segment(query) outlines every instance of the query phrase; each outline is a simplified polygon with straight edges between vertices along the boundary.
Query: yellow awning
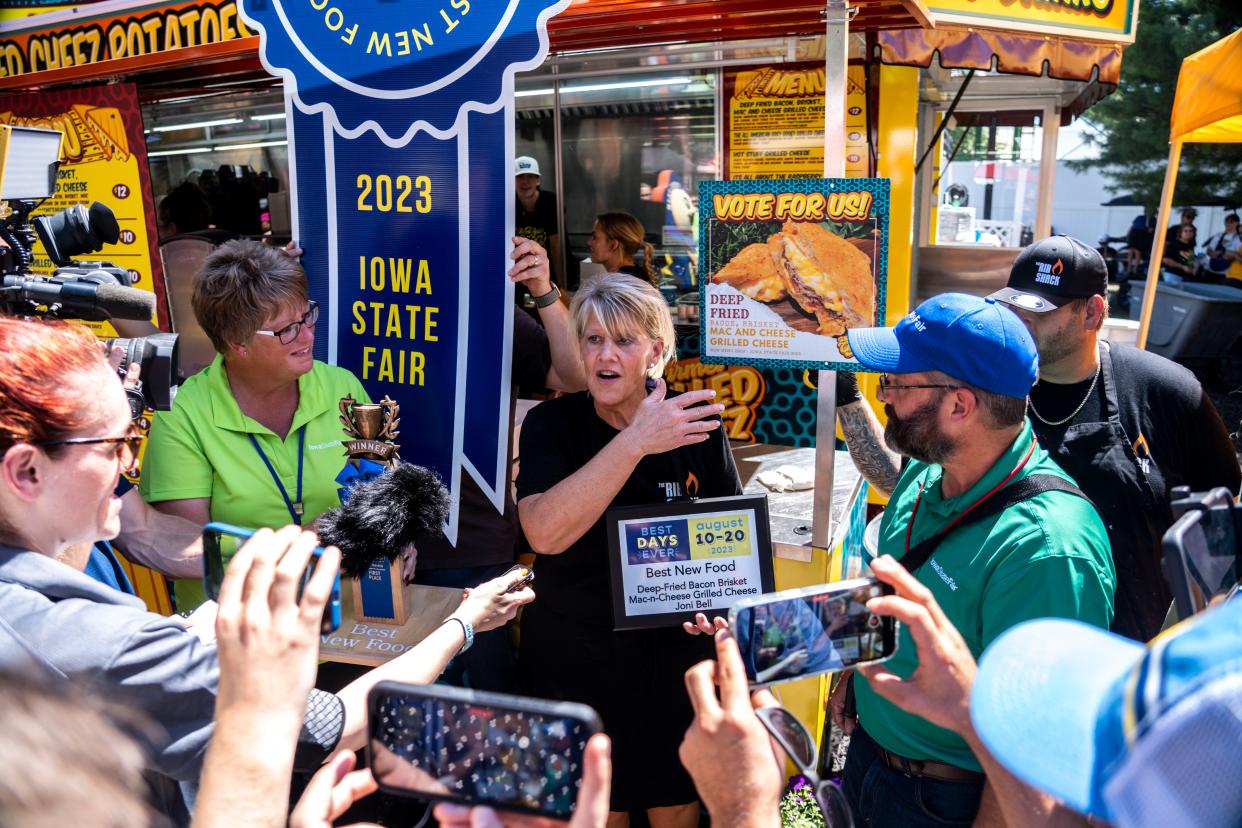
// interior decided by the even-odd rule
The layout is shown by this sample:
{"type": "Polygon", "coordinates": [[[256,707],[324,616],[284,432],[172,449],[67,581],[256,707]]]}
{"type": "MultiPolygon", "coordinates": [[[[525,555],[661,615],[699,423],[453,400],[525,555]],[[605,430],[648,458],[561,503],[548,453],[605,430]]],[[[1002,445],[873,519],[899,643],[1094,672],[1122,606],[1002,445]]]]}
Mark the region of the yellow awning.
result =
{"type": "Polygon", "coordinates": [[[1184,59],[1179,75],[1171,120],[1171,140],[1202,143],[1242,142],[1242,28],[1231,35],[1184,59]]]}

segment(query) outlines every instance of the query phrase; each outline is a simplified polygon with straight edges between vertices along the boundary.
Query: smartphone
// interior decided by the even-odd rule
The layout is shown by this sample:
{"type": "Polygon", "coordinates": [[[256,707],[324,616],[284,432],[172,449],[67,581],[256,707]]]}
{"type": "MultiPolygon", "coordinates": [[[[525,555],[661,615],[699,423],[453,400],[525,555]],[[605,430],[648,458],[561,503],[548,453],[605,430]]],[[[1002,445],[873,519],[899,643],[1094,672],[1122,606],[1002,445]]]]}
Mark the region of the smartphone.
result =
{"type": "Polygon", "coordinates": [[[649,394],[655,390],[658,385],[658,380],[648,377],[646,378],[644,383],[646,392],[649,394]]]}
{"type": "Polygon", "coordinates": [[[375,685],[368,697],[367,761],[380,789],[390,794],[487,806],[566,820],[572,815],[582,778],[584,750],[589,738],[603,728],[595,710],[582,704],[551,701],[437,685],[411,685],[388,681],[375,685]]]}
{"type": "MultiPolygon", "coordinates": [[[[240,547],[243,542],[254,534],[254,530],[214,521],[204,526],[202,532],[204,582],[204,590],[210,600],[218,600],[220,589],[228,562],[240,547]]],[[[341,615],[340,577],[338,572],[334,580],[332,591],[324,611],[321,633],[326,634],[334,631],[340,626],[341,615]]],[[[316,547],[299,584],[298,597],[300,601],[302,592],[310,578],[323,551],[323,547],[316,547]]]]}
{"type": "Polygon", "coordinates": [[[1226,495],[1224,504],[1215,504],[1205,498],[1203,502],[1208,508],[1188,511],[1176,520],[1162,538],[1165,574],[1175,601],[1178,617],[1183,620],[1207,608],[1215,598],[1229,594],[1242,579],[1242,543],[1237,532],[1242,520],[1235,524],[1235,508],[1226,495]]]}
{"type": "Polygon", "coordinates": [[[826,585],[783,591],[738,601],[729,611],[730,627],[740,648],[750,683],[757,685],[767,685],[849,668],[858,664],[884,661],[896,652],[896,622],[891,618],[873,614],[865,606],[869,599],[894,592],[892,588],[873,578],[859,578],[826,585]]]}
{"type": "Polygon", "coordinates": [[[507,593],[515,593],[520,591],[528,586],[534,581],[535,575],[532,568],[520,563],[515,565],[505,572],[501,577],[508,577],[514,574],[520,573],[524,576],[505,591],[507,593]]]}

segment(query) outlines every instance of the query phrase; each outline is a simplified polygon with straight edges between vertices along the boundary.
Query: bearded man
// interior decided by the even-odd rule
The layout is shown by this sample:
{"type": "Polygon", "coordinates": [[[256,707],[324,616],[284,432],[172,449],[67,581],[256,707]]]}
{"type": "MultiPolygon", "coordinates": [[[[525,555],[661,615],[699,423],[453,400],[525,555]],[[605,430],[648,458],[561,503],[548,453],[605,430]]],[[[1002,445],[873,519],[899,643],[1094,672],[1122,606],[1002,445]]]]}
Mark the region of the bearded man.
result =
{"type": "Polygon", "coordinates": [[[1039,382],[1031,391],[1028,406],[1036,438],[1096,504],[1107,528],[1118,579],[1113,631],[1144,643],[1160,632],[1172,599],[1162,568],[1161,538],[1172,523],[1171,489],[1184,485],[1198,492],[1222,486],[1236,495],[1242,475],[1228,432],[1210,398],[1189,370],[1161,356],[1131,347],[1111,345],[1098,335],[1107,315],[1107,268],[1098,251],[1070,236],[1052,236],[1025,248],[1015,260],[1006,288],[991,295],[1018,314],[1034,337],[1040,360],[1039,382]]]}
{"type": "MultiPolygon", "coordinates": [[[[1036,441],[1025,415],[1027,398],[1039,370],[1035,343],[1021,320],[1002,303],[962,294],[942,294],[923,303],[893,328],[855,328],[848,333],[850,347],[863,366],[883,372],[879,391],[888,419],[883,431],[867,404],[843,394],[839,411],[851,455],[873,485],[891,495],[881,523],[878,552],[896,557],[929,589],[977,659],[1000,633],[1028,619],[1051,617],[1075,619],[1107,629],[1112,618],[1115,575],[1104,525],[1092,505],[1036,441]]],[[[851,737],[842,788],[861,823],[873,827],[962,824],[1001,818],[981,764],[962,737],[894,706],[859,675],[853,677],[857,721],[846,720],[841,687],[833,699],[834,716],[851,737]]],[[[918,671],[919,651],[904,624],[887,672],[905,680],[918,671]]]]}

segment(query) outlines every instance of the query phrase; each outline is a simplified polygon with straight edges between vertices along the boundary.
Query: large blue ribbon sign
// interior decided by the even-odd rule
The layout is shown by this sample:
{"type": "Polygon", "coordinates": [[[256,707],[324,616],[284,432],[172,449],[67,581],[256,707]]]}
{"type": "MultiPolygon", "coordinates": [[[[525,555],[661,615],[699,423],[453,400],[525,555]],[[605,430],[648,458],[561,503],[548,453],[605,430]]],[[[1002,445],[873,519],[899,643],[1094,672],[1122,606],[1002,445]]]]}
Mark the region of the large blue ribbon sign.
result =
{"type": "Polygon", "coordinates": [[[436,470],[455,496],[446,535],[456,544],[457,506],[463,467],[501,511],[507,475],[513,289],[507,278],[514,214],[513,174],[514,73],[538,67],[547,53],[546,20],[570,3],[566,0],[238,0],[242,17],[261,34],[261,58],[268,71],[284,79],[294,211],[293,222],[314,297],[325,307],[314,355],[355,372],[375,399],[387,395],[401,404],[401,457],[436,470]]]}

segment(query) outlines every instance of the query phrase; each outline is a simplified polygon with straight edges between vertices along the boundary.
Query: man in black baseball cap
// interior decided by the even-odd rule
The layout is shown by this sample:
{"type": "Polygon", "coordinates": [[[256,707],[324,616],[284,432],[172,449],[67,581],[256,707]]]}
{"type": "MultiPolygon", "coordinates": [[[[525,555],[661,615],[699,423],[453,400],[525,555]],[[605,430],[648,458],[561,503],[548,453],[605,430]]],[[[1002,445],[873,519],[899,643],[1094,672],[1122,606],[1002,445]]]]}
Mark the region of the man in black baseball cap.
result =
{"type": "Polygon", "coordinates": [[[1015,259],[1007,286],[991,296],[1009,306],[1031,330],[1039,355],[1039,380],[1029,395],[1028,409],[1037,438],[1094,502],[1108,528],[1118,579],[1112,630],[1137,640],[1147,641],[1160,631],[1172,599],[1161,569],[1161,537],[1171,524],[1170,489],[1183,484],[1198,492],[1221,485],[1236,493],[1242,476],[1227,428],[1192,372],[1160,356],[1131,347],[1111,345],[1099,336],[1107,311],[1107,268],[1098,252],[1078,239],[1058,234],[1028,246],[1015,259]]]}

